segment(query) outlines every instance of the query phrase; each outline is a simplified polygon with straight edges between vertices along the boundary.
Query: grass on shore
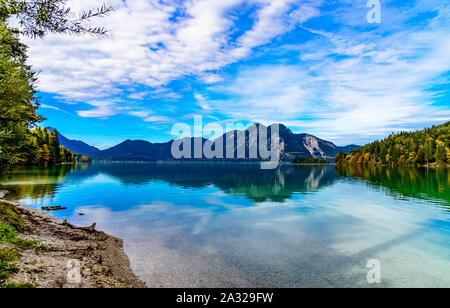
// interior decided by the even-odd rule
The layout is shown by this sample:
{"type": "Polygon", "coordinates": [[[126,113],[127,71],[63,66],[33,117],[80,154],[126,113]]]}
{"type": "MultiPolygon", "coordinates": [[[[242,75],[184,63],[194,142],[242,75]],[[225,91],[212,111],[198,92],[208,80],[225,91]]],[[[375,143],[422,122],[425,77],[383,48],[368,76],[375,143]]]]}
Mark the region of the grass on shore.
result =
{"type": "Polygon", "coordinates": [[[45,249],[45,247],[41,247],[37,241],[25,240],[18,237],[19,233],[24,231],[24,224],[15,206],[4,202],[0,202],[0,282],[0,288],[30,288],[35,287],[29,283],[14,283],[16,282],[7,283],[9,277],[20,270],[12,264],[19,259],[21,251],[30,249],[37,250],[45,249]]]}

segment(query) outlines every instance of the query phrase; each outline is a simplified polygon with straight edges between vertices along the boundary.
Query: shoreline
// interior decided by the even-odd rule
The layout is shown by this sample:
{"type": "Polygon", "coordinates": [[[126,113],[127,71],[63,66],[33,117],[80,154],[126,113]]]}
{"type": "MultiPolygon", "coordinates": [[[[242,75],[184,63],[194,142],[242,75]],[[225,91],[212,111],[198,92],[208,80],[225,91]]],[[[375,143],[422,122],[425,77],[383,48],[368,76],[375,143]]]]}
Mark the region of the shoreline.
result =
{"type": "MultiPolygon", "coordinates": [[[[0,198],[0,203],[14,207],[17,214],[23,223],[24,229],[18,233],[18,237],[23,240],[36,242],[38,246],[31,249],[17,249],[19,256],[12,264],[18,270],[7,279],[7,283],[15,285],[26,284],[38,288],[146,288],[145,284],[132,272],[129,260],[123,249],[123,241],[103,232],[94,230],[90,231],[85,228],[80,229],[72,225],[63,223],[57,218],[42,211],[0,198]]],[[[12,249],[11,245],[0,243],[0,248],[12,249]]]]}
{"type": "Polygon", "coordinates": [[[398,165],[380,164],[369,163],[367,164],[358,164],[345,162],[343,163],[334,163],[335,166],[351,166],[372,167],[390,167],[394,168],[403,167],[411,167],[420,168],[437,169],[450,168],[450,164],[440,165],[435,163],[431,163],[427,165],[407,164],[398,165]]]}

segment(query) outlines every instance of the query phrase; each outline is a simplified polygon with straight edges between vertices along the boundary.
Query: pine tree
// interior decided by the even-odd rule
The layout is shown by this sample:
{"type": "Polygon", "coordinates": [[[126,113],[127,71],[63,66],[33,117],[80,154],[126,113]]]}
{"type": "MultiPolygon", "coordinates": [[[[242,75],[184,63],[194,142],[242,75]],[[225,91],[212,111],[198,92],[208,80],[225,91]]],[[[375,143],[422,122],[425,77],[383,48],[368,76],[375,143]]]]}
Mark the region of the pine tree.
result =
{"type": "Polygon", "coordinates": [[[51,157],[51,152],[47,144],[44,144],[41,150],[40,151],[41,164],[46,166],[50,163],[51,157]]]}
{"type": "Polygon", "coordinates": [[[5,168],[15,164],[19,164],[23,162],[23,153],[26,153],[25,145],[27,144],[29,135],[29,127],[43,119],[36,112],[39,105],[35,97],[35,89],[34,84],[36,80],[35,74],[27,64],[26,46],[20,43],[12,31],[8,29],[5,23],[0,21],[0,131],[6,132],[0,139],[0,168],[5,168]]]}
{"type": "Polygon", "coordinates": [[[380,148],[380,160],[382,164],[386,163],[386,156],[387,152],[386,148],[384,144],[382,144],[380,148]]]}
{"type": "Polygon", "coordinates": [[[434,151],[433,144],[431,140],[427,140],[424,147],[424,159],[425,159],[427,166],[430,162],[434,157],[434,151]]]}
{"type": "Polygon", "coordinates": [[[440,143],[437,147],[436,151],[435,158],[437,162],[437,163],[442,164],[447,162],[447,154],[446,149],[444,143],[440,143]]]}
{"type": "Polygon", "coordinates": [[[61,162],[60,151],[60,147],[58,137],[58,133],[56,129],[55,129],[50,132],[49,133],[49,145],[51,152],[51,161],[54,163],[59,163],[61,162]]]}
{"type": "Polygon", "coordinates": [[[422,146],[418,151],[415,159],[415,163],[421,165],[425,163],[425,154],[424,149],[422,146]]]}

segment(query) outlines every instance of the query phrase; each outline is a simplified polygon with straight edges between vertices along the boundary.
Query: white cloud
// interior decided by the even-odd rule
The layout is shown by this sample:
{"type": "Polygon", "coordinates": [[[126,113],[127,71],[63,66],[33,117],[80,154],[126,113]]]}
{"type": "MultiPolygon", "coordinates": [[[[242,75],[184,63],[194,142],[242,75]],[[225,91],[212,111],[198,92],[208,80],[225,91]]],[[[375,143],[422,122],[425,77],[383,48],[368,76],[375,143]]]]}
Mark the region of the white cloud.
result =
{"type": "Polygon", "coordinates": [[[208,112],[212,111],[212,109],[210,105],[208,104],[207,99],[205,96],[199,93],[194,93],[194,97],[196,101],[196,103],[204,112],[208,112]]]}
{"type": "Polygon", "coordinates": [[[208,73],[207,74],[201,75],[199,76],[200,80],[204,82],[206,84],[214,84],[220,82],[224,80],[220,75],[208,73]]]}
{"type": "MultiPolygon", "coordinates": [[[[450,118],[448,106],[440,106],[433,103],[441,93],[429,90],[432,86],[448,81],[442,76],[450,70],[450,7],[438,0],[419,0],[408,8],[391,6],[383,8],[383,24],[370,28],[363,17],[367,10],[364,3],[347,0],[338,1],[337,9],[318,11],[324,1],[288,0],[231,0],[223,1],[201,0],[180,1],[174,0],[108,0],[117,10],[106,18],[96,21],[110,29],[110,37],[105,39],[51,35],[43,40],[28,40],[31,64],[39,71],[39,87],[42,92],[54,93],[70,102],[83,102],[91,105],[93,109],[77,111],[80,116],[103,118],[118,114],[128,114],[149,122],[168,122],[169,118],[154,113],[152,98],[181,99],[181,95],[168,86],[171,81],[193,77],[208,85],[210,91],[230,97],[221,101],[208,99],[215,93],[195,93],[196,103],[206,113],[223,114],[233,119],[265,122],[279,122],[305,129],[324,138],[351,141],[350,132],[358,140],[384,135],[398,129],[412,129],[450,118]],[[300,26],[312,34],[313,39],[302,44],[277,47],[276,58],[284,51],[298,51],[298,64],[241,66],[235,78],[224,78],[220,72],[230,64],[249,57],[255,48],[272,42],[278,37],[300,26]],[[418,26],[406,23],[409,18],[434,10],[438,16],[418,26]],[[249,30],[239,29],[237,14],[242,14],[241,9],[251,12],[249,30]],[[306,28],[303,24],[311,18],[324,15],[331,20],[324,28],[319,22],[306,28]],[[326,27],[334,21],[340,24],[334,30],[326,27]],[[133,88],[145,89],[141,93],[133,88]]],[[[81,9],[102,4],[102,0],[71,1],[81,9]]]]}
{"type": "Polygon", "coordinates": [[[150,114],[150,112],[146,111],[132,111],[128,112],[128,114],[134,116],[142,118],[145,118],[149,116],[150,114]]]}
{"type": "Polygon", "coordinates": [[[300,67],[296,66],[261,66],[254,68],[248,68],[241,71],[231,83],[212,87],[209,89],[233,97],[233,99],[222,101],[214,101],[208,100],[203,97],[197,97],[198,103],[205,109],[214,110],[225,114],[233,118],[238,118],[244,120],[256,121],[269,120],[275,116],[279,119],[287,119],[306,111],[305,107],[312,101],[311,93],[308,92],[307,82],[309,78],[306,71],[300,67]]]}
{"type": "Polygon", "coordinates": [[[133,93],[129,95],[128,96],[129,99],[136,100],[141,100],[145,99],[148,95],[148,93],[144,92],[140,92],[138,93],[133,93]]]}
{"type": "Polygon", "coordinates": [[[230,54],[233,57],[240,58],[248,55],[254,47],[268,43],[275,37],[293,29],[298,25],[320,14],[319,10],[314,7],[320,5],[322,1],[315,1],[314,4],[305,1],[301,2],[294,0],[273,1],[269,0],[263,0],[258,2],[262,7],[257,13],[256,22],[252,29],[248,31],[238,39],[238,47],[231,51],[230,54]]]}
{"type": "Polygon", "coordinates": [[[93,109],[89,110],[85,110],[79,111],[77,112],[79,116],[89,118],[105,118],[116,114],[116,113],[112,108],[106,107],[100,107],[93,109]]]}
{"type": "Polygon", "coordinates": [[[98,118],[105,119],[111,116],[120,114],[132,116],[137,117],[144,119],[154,114],[154,111],[146,107],[141,104],[133,103],[123,104],[124,101],[119,99],[114,100],[114,99],[101,99],[97,100],[93,100],[89,101],[89,105],[93,106],[94,108],[86,110],[81,110],[77,112],[78,116],[89,118],[98,118]]]}
{"type": "MultiPolygon", "coordinates": [[[[278,35],[292,28],[292,24],[307,20],[316,13],[310,4],[303,14],[294,10],[299,8],[299,1],[287,0],[270,1],[264,0],[252,0],[247,2],[258,7],[257,15],[253,29],[245,33],[235,42],[230,42],[230,35],[235,29],[235,20],[229,13],[247,0],[212,1],[208,0],[177,1],[143,0],[108,0],[107,4],[112,4],[115,10],[110,16],[94,21],[98,24],[104,24],[110,31],[109,37],[101,40],[90,37],[75,37],[56,35],[50,35],[43,40],[27,40],[30,50],[30,62],[40,73],[38,88],[41,92],[56,93],[70,101],[82,101],[89,104],[94,100],[122,94],[124,88],[138,84],[155,88],[160,88],[172,81],[188,76],[196,76],[205,83],[215,83],[221,81],[222,77],[212,72],[249,55],[253,47],[265,44],[278,35]]],[[[78,112],[83,116],[108,116],[115,113],[112,106],[98,108],[94,102],[95,110],[78,112]]],[[[76,11],[97,6],[103,3],[103,0],[69,1],[70,6],[76,11]]],[[[143,94],[130,94],[131,99],[143,99],[143,94]]],[[[171,98],[180,98],[177,94],[171,93],[171,98]]]]}
{"type": "Polygon", "coordinates": [[[236,78],[228,84],[209,88],[213,91],[232,96],[228,101],[206,101],[211,108],[222,111],[229,117],[262,122],[266,124],[277,122],[296,127],[340,143],[369,141],[376,137],[384,136],[392,131],[417,129],[429,125],[450,120],[449,107],[432,103],[443,93],[430,90],[433,86],[447,82],[442,76],[450,71],[450,34],[447,27],[448,22],[437,19],[430,26],[420,31],[416,29],[406,30],[385,36],[370,32],[366,33],[350,32],[334,34],[310,30],[316,34],[316,39],[298,47],[286,46],[290,51],[298,50],[303,63],[292,65],[270,65],[246,68],[240,71],[236,78]]]}
{"type": "Polygon", "coordinates": [[[144,122],[150,122],[163,123],[167,123],[172,121],[173,120],[169,118],[164,116],[151,116],[144,118],[144,122]]]}

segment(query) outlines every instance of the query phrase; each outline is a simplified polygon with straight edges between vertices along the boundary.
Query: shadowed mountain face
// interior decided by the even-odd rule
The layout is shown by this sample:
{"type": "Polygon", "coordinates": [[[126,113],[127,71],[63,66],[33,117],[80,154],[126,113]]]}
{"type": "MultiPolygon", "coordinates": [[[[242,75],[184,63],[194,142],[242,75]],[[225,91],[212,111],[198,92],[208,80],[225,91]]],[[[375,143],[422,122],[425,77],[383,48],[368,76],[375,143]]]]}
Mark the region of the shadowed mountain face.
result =
{"type": "Polygon", "coordinates": [[[64,146],[65,147],[70,151],[84,155],[90,155],[101,152],[100,151],[100,150],[95,147],[91,146],[87,144],[82,141],[75,140],[71,140],[62,135],[58,132],[58,137],[60,145],[64,146]]]}
{"type": "MultiPolygon", "coordinates": [[[[256,124],[244,131],[232,131],[213,141],[202,138],[186,138],[180,141],[171,141],[166,143],[152,143],[145,141],[136,141],[128,140],[116,146],[109,149],[90,154],[94,159],[101,160],[126,161],[172,161],[176,160],[172,154],[172,146],[174,142],[177,142],[176,147],[181,152],[185,152],[189,158],[182,158],[182,160],[202,160],[210,158],[203,150],[198,156],[194,153],[199,153],[199,149],[207,149],[223,158],[216,158],[213,160],[228,160],[225,158],[234,157],[233,160],[250,161],[258,161],[263,159],[258,151],[254,152],[251,149],[259,149],[260,131],[267,131],[267,150],[270,150],[272,145],[271,134],[274,126],[266,127],[260,124],[256,124]],[[190,151],[184,151],[186,147],[190,147],[190,151]],[[221,147],[222,151],[218,151],[221,147]]],[[[279,125],[279,153],[282,161],[291,161],[297,158],[311,158],[332,160],[340,151],[349,152],[359,147],[352,145],[345,147],[339,147],[332,143],[307,134],[295,134],[284,125],[279,125]]]]}
{"type": "Polygon", "coordinates": [[[171,146],[172,142],[155,144],[145,141],[136,141],[128,140],[118,145],[108,149],[92,155],[93,158],[107,160],[130,161],[136,160],[137,161],[150,161],[169,160],[171,156],[171,146]]]}

